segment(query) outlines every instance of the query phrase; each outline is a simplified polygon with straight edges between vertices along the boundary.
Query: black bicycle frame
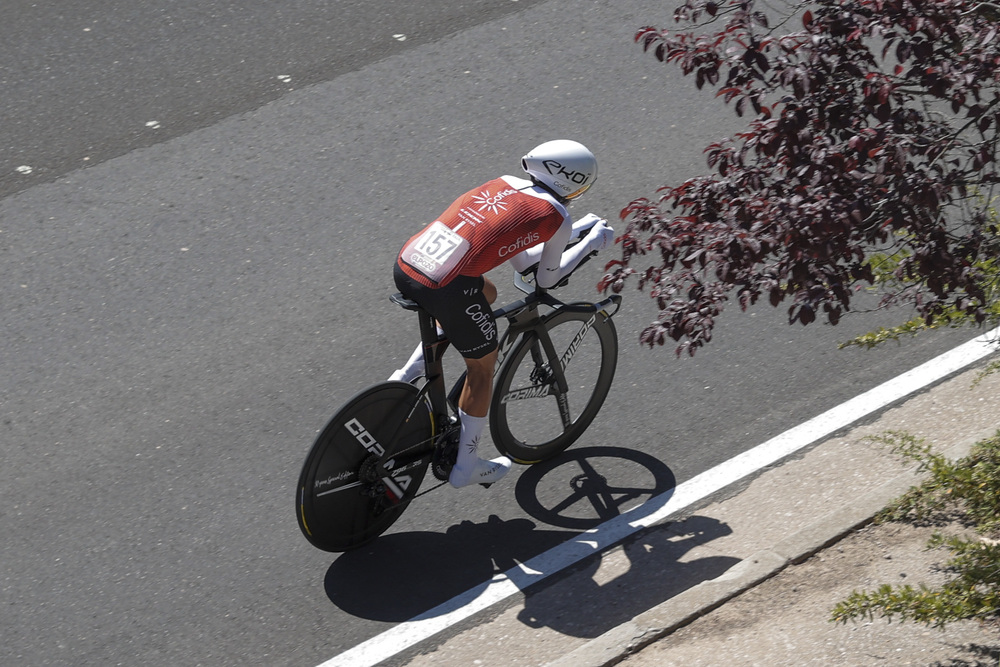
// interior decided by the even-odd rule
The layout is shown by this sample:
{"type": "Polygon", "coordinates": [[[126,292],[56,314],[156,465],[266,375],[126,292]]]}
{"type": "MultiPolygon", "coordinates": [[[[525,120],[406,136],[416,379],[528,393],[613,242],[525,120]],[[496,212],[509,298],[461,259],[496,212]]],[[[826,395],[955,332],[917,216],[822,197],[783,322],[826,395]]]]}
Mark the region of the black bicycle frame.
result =
{"type": "MultiPolygon", "coordinates": [[[[494,374],[499,371],[507,355],[522,334],[533,331],[547,359],[554,361],[548,365],[555,379],[560,412],[565,422],[570,419],[566,397],[568,386],[564,370],[576,348],[572,343],[565,358],[560,358],[538,311],[541,305],[568,312],[593,313],[595,319],[602,314],[609,319],[620,306],[621,295],[613,295],[599,303],[582,303],[566,304],[553,297],[544,290],[533,286],[522,278],[514,284],[528,295],[524,298],[493,311],[493,317],[498,322],[503,318],[508,319],[508,327],[500,340],[494,374]],[[614,312],[607,312],[614,305],[614,312]]],[[[419,328],[424,357],[426,381],[419,394],[429,400],[437,434],[439,423],[442,428],[449,418],[448,403],[456,406],[464,383],[464,373],[449,392],[445,388],[442,358],[450,342],[438,334],[434,318],[417,303],[396,293],[390,298],[395,304],[418,313],[419,328]]],[[[532,353],[536,365],[541,366],[545,360],[537,358],[537,353],[533,348],[532,353]]],[[[578,334],[581,338],[588,332],[588,326],[578,334]]]]}
{"type": "MultiPolygon", "coordinates": [[[[541,367],[546,359],[551,361],[548,366],[554,377],[557,389],[556,396],[563,424],[569,424],[571,420],[567,398],[568,385],[564,371],[578,346],[578,341],[572,342],[564,356],[560,357],[553,344],[547,328],[542,324],[543,318],[537,310],[541,304],[563,312],[593,313],[593,317],[587,327],[580,331],[577,338],[582,339],[598,316],[603,313],[606,318],[613,317],[622,300],[620,295],[613,295],[599,303],[581,303],[567,304],[556,299],[543,290],[537,288],[525,298],[493,312],[498,321],[502,316],[508,319],[509,327],[501,339],[496,366],[496,373],[521,335],[530,332],[534,333],[544,352],[545,359],[540,358],[534,346],[530,351],[536,367],[541,367]],[[608,314],[608,308],[613,305],[615,310],[608,314]]],[[[519,284],[515,279],[515,284],[523,291],[531,285],[523,281],[519,284]]]]}
{"type": "Polygon", "coordinates": [[[433,317],[417,303],[397,293],[390,297],[391,301],[404,308],[417,313],[421,343],[424,357],[426,382],[419,393],[421,397],[426,396],[430,403],[433,415],[435,420],[448,415],[447,402],[447,393],[445,388],[442,359],[444,353],[449,345],[449,341],[445,338],[438,336],[435,322],[433,317]]]}

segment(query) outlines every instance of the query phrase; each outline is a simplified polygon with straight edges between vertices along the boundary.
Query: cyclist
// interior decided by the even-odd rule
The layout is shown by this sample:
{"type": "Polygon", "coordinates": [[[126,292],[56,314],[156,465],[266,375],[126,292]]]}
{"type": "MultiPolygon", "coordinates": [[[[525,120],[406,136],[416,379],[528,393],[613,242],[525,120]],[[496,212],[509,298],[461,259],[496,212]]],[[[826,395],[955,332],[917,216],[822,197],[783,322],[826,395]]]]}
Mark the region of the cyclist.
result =
{"type": "MultiPolygon", "coordinates": [[[[520,164],[531,180],[504,174],[460,196],[438,219],[405,242],[394,268],[394,280],[401,293],[418,303],[436,319],[440,332],[445,334],[467,363],[467,377],[458,403],[461,428],[457,460],[448,480],[454,487],[496,482],[508,472],[512,462],[506,456],[487,461],[478,457],[477,447],[486,422],[497,355],[497,330],[490,305],[498,296],[495,284],[483,275],[508,260],[522,274],[536,264],[536,283],[543,288],[553,287],[592,251],[605,249],[613,241],[613,231],[604,220],[591,215],[574,225],[566,206],[592,186],[597,176],[597,160],[588,148],[572,140],[553,140],[537,146],[523,157],[520,164]],[[567,249],[568,242],[587,231],[581,242],[567,249]]],[[[410,359],[389,379],[410,382],[424,373],[423,349],[419,344],[410,359]]]]}

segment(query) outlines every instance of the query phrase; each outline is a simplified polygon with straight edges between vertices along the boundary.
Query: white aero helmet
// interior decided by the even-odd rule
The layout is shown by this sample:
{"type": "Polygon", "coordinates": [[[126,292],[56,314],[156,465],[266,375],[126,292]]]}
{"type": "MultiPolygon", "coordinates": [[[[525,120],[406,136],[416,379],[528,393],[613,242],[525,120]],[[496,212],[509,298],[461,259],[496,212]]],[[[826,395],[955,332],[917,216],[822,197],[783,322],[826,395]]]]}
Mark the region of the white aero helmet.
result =
{"type": "Polygon", "coordinates": [[[559,197],[567,200],[576,198],[582,194],[593,184],[597,177],[597,162],[592,152],[580,143],[569,140],[554,140],[538,145],[521,159],[522,168],[536,181],[543,185],[559,197]]]}

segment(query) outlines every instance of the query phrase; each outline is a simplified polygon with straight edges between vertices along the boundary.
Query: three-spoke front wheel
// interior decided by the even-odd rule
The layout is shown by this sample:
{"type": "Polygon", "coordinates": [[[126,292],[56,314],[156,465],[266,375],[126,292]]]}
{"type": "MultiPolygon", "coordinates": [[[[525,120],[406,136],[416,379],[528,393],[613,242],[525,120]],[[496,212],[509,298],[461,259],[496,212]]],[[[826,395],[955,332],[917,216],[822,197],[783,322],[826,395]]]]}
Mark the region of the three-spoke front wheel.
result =
{"type": "Polygon", "coordinates": [[[490,427],[494,443],[500,451],[519,463],[530,464],[550,458],[571,445],[586,429],[598,413],[610,389],[617,365],[617,336],[613,321],[602,312],[579,312],[563,309],[548,315],[543,321],[556,355],[551,359],[538,333],[531,331],[524,333],[504,361],[497,378],[490,409],[490,427]],[[556,364],[563,369],[568,391],[560,391],[556,364]]]}

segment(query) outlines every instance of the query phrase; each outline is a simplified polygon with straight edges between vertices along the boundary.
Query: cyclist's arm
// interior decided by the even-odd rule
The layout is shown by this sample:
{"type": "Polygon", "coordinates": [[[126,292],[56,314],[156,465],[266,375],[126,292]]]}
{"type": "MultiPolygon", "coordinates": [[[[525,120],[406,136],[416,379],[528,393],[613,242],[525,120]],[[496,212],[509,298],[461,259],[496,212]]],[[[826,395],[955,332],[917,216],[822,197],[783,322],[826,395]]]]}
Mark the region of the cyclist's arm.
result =
{"type": "Polygon", "coordinates": [[[536,283],[543,288],[551,288],[572,272],[589,254],[605,249],[613,240],[613,231],[604,220],[589,214],[582,219],[578,230],[587,232],[578,242],[570,247],[565,247],[577,234],[577,226],[571,226],[568,239],[564,236],[559,238],[554,237],[544,244],[536,276],[536,283]]]}
{"type": "Polygon", "coordinates": [[[562,251],[576,235],[572,219],[567,215],[560,226],[549,240],[531,247],[514,256],[509,260],[514,269],[522,274],[537,266],[536,277],[542,287],[550,287],[556,283],[558,279],[550,283],[541,281],[541,276],[558,270],[561,262],[562,251]]]}
{"type": "Polygon", "coordinates": [[[567,271],[564,265],[564,250],[573,238],[573,229],[572,222],[568,217],[554,235],[547,241],[543,243],[539,259],[538,268],[536,272],[536,284],[545,289],[553,287],[576,266],[580,259],[575,260],[567,271]]]}
{"type": "Polygon", "coordinates": [[[536,267],[536,281],[539,286],[546,289],[553,287],[576,268],[581,261],[592,252],[601,250],[608,246],[613,239],[613,231],[604,220],[593,214],[588,214],[574,224],[568,216],[552,238],[545,242],[532,247],[511,258],[510,262],[518,272],[524,273],[536,267]],[[576,244],[569,248],[565,247],[578,238],[582,237],[576,244]]]}

